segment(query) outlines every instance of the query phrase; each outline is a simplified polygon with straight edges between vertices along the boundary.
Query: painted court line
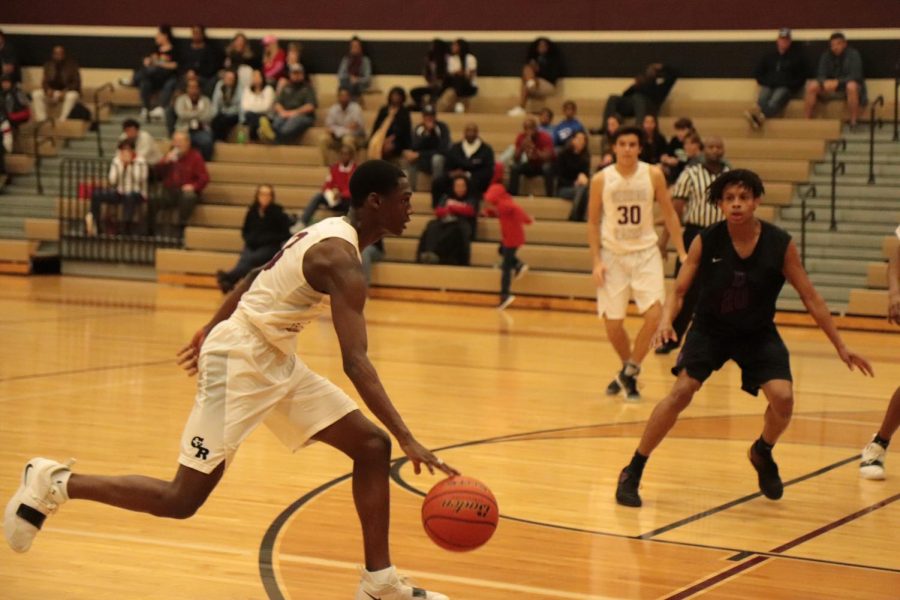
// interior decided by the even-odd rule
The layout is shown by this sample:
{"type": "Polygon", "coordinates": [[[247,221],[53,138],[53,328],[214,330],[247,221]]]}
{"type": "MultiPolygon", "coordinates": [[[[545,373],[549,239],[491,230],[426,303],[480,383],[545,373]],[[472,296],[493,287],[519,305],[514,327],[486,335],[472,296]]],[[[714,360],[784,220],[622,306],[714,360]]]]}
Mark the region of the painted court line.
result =
{"type": "MultiPolygon", "coordinates": [[[[611,600],[613,597],[572,592],[484,579],[458,576],[422,571],[401,569],[402,575],[452,583],[456,583],[480,588],[522,593],[536,595],[547,598],[557,598],[569,600],[611,600]]],[[[279,557],[282,561],[313,566],[328,567],[356,571],[360,568],[358,564],[350,562],[325,559],[309,556],[286,554],[281,554],[279,557]]]]}

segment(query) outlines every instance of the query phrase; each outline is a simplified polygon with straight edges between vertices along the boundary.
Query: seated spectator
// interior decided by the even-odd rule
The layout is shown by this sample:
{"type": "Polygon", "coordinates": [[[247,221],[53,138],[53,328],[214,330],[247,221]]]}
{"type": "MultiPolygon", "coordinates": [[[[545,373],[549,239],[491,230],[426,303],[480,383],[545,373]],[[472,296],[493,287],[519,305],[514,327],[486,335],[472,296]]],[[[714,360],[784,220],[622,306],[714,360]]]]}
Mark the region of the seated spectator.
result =
{"type": "Polygon", "coordinates": [[[0,109],[3,110],[13,129],[15,129],[30,119],[31,115],[30,103],[27,95],[16,82],[12,74],[5,73],[0,76],[0,109]]]}
{"type": "Polygon", "coordinates": [[[508,190],[511,195],[516,196],[519,191],[519,180],[521,176],[531,177],[540,175],[544,177],[546,195],[553,195],[553,171],[555,155],[552,138],[547,134],[538,130],[537,123],[534,118],[527,118],[524,122],[522,131],[516,138],[512,165],[510,169],[508,190]]]}
{"type": "Polygon", "coordinates": [[[362,95],[371,85],[372,67],[369,57],[365,55],[362,41],[355,36],[350,39],[348,54],[342,58],[337,72],[339,87],[345,87],[350,90],[353,99],[359,99],[362,95]]]}
{"type": "Polygon", "coordinates": [[[530,102],[541,102],[547,97],[555,93],[557,81],[561,75],[561,62],[557,47],[547,37],[539,37],[530,45],[522,75],[519,105],[509,110],[507,114],[511,116],[522,116],[531,111],[526,111],[530,102]]]}
{"type": "Polygon", "coordinates": [[[867,106],[867,91],[863,75],[863,67],[861,55],[855,48],[850,48],[843,33],[835,32],[830,36],[829,47],[821,56],[818,64],[816,80],[807,83],[805,101],[805,118],[812,118],[818,100],[846,99],[850,115],[849,123],[851,127],[856,127],[860,106],[867,106]]]}
{"type": "Polygon", "coordinates": [[[234,71],[226,70],[222,78],[216,85],[212,100],[212,111],[214,115],[210,125],[215,140],[223,141],[227,139],[230,132],[240,121],[242,90],[237,83],[237,76],[234,71]]]}
{"type": "Polygon", "coordinates": [[[602,135],[601,139],[600,162],[599,168],[605,167],[615,162],[615,156],[613,149],[615,142],[614,138],[615,134],[622,125],[624,119],[619,115],[614,113],[606,118],[604,122],[604,127],[597,131],[602,135]]]}
{"type": "Polygon", "coordinates": [[[422,110],[422,121],[414,130],[410,149],[403,152],[403,157],[408,164],[407,170],[410,186],[413,191],[417,190],[418,176],[419,171],[435,176],[443,175],[444,168],[444,154],[450,147],[451,143],[450,130],[446,123],[437,119],[436,112],[433,106],[425,106],[422,110]]]}
{"type": "Polygon", "coordinates": [[[306,80],[303,67],[298,64],[290,66],[290,81],[277,96],[274,103],[274,116],[270,118],[266,116],[260,118],[259,133],[261,139],[279,144],[285,144],[295,142],[314,124],[317,104],[315,91],[306,80]]]}
{"type": "Polygon", "coordinates": [[[606,104],[603,119],[605,124],[607,117],[615,113],[624,116],[633,116],[637,125],[642,123],[646,114],[656,115],[675,83],[677,78],[672,68],[659,63],[655,63],[648,66],[643,73],[635,77],[634,82],[621,96],[617,95],[610,96],[606,104]]]}
{"type": "Polygon", "coordinates": [[[667,147],[667,143],[664,137],[659,130],[657,118],[652,114],[646,114],[642,122],[642,128],[644,133],[639,160],[654,165],[660,163],[663,154],[667,147]]]}
{"type": "Polygon", "coordinates": [[[446,154],[443,174],[432,178],[432,206],[436,207],[443,196],[451,191],[452,182],[454,178],[462,176],[469,180],[469,190],[478,197],[482,195],[492,180],[495,162],[493,148],[479,137],[478,125],[469,122],[465,127],[463,140],[452,145],[446,154]]]}
{"type": "Polygon", "coordinates": [[[275,97],[275,90],[265,82],[261,71],[257,69],[252,72],[251,83],[248,87],[243,89],[241,96],[241,112],[243,122],[247,128],[250,139],[255,141],[259,139],[258,133],[260,118],[269,114],[273,108],[275,97]]]}
{"type": "Polygon", "coordinates": [[[394,87],[389,91],[387,104],[380,108],[373,126],[373,131],[368,143],[368,158],[396,161],[402,156],[403,151],[409,149],[412,139],[411,115],[406,105],[406,91],[400,87],[394,87]]]}
{"type": "Polygon", "coordinates": [[[0,190],[6,183],[6,176],[5,155],[12,152],[13,148],[13,129],[2,106],[0,106],[0,176],[5,176],[0,179],[0,190]]]}
{"type": "Polygon", "coordinates": [[[10,76],[12,81],[17,84],[21,82],[20,62],[16,51],[2,30],[0,30],[0,76],[5,75],[10,76]]]}
{"type": "Polygon", "coordinates": [[[110,188],[96,188],[92,194],[90,212],[85,216],[86,234],[91,235],[110,233],[101,215],[102,205],[123,206],[122,225],[121,233],[130,234],[135,232],[134,216],[148,196],[149,167],[146,161],[136,154],[134,143],[129,139],[124,139],[118,143],[118,151],[110,166],[108,177],[110,188]]]}
{"type": "Polygon", "coordinates": [[[685,156],[684,167],[685,169],[695,164],[698,164],[703,161],[704,144],[700,135],[694,129],[686,137],[684,141],[684,152],[685,156]]]}
{"type": "Polygon", "coordinates": [[[76,61],[66,56],[66,52],[63,46],[57,45],[53,47],[51,60],[44,64],[41,88],[36,90],[32,94],[34,119],[38,122],[46,121],[48,105],[62,103],[58,120],[65,121],[80,98],[81,88],[80,70],[76,61]]]}
{"type": "Polygon", "coordinates": [[[513,278],[518,279],[528,271],[529,267],[516,256],[517,252],[525,242],[524,226],[533,223],[532,218],[517,204],[513,198],[502,185],[503,167],[502,163],[496,163],[494,181],[485,193],[485,199],[488,205],[484,211],[484,216],[499,217],[501,232],[501,241],[499,252],[502,256],[500,302],[497,310],[504,310],[515,300],[515,296],[510,293],[510,285],[513,278]]]}
{"type": "Polygon", "coordinates": [[[428,223],[420,239],[417,251],[417,261],[421,263],[435,264],[468,265],[470,261],[470,250],[471,240],[475,230],[475,219],[478,207],[478,199],[470,189],[470,180],[462,175],[453,178],[451,192],[442,196],[435,209],[435,219],[428,223]]]}
{"type": "Polygon", "coordinates": [[[244,246],[237,263],[230,271],[216,271],[218,287],[224,293],[229,293],[237,283],[254,268],[264,265],[275,256],[282,246],[290,237],[291,218],[275,200],[275,191],[272,185],[264,184],[257,187],[254,200],[246,214],[241,232],[244,246]]]}
{"type": "Polygon", "coordinates": [[[156,166],[157,177],[162,183],[160,194],[150,200],[148,215],[148,222],[151,234],[155,233],[158,225],[157,220],[159,212],[164,209],[177,208],[177,237],[182,239],[183,233],[203,190],[209,182],[209,178],[204,159],[196,149],[192,148],[189,135],[184,131],[176,131],[172,138],[172,148],[156,166]]]}
{"type": "Polygon", "coordinates": [[[277,37],[273,35],[267,35],[262,38],[263,50],[262,72],[267,85],[276,86],[278,82],[286,73],[286,56],[284,50],[281,48],[277,37]]]}
{"type": "Polygon", "coordinates": [[[569,217],[570,221],[586,221],[587,196],[589,187],[590,159],[587,134],[582,130],[574,134],[563,149],[556,157],[555,172],[557,179],[557,186],[556,195],[561,198],[572,200],[572,207],[569,217]]]}
{"type": "Polygon", "coordinates": [[[687,159],[684,149],[684,141],[689,134],[695,130],[691,119],[683,117],[677,120],[674,124],[675,134],[670,140],[660,160],[663,170],[670,185],[674,183],[686,165],[687,159]]]}
{"type": "Polygon", "coordinates": [[[242,87],[249,87],[253,69],[259,68],[260,62],[256,56],[245,34],[238,31],[226,48],[223,68],[227,70],[232,70],[236,72],[238,76],[238,84],[242,87]]]}
{"type": "Polygon", "coordinates": [[[209,96],[213,94],[218,78],[218,72],[221,67],[223,59],[219,51],[207,38],[204,26],[195,24],[191,29],[191,42],[180,56],[179,67],[184,73],[190,71],[195,74],[199,81],[203,95],[209,96]]]}
{"type": "Polygon", "coordinates": [[[327,131],[322,134],[319,143],[323,164],[331,164],[331,151],[338,150],[343,146],[350,146],[355,152],[363,143],[366,136],[364,115],[360,106],[357,102],[353,101],[348,88],[341,88],[338,92],[336,103],[330,107],[325,119],[325,126],[327,131]]]}
{"type": "Polygon", "coordinates": [[[160,25],[154,37],[155,49],[143,59],[142,66],[135,70],[131,79],[123,79],[119,81],[122,85],[139,87],[142,104],[141,119],[146,121],[150,118],[162,119],[165,115],[165,109],[170,105],[171,99],[177,85],[178,60],[170,25],[160,25]],[[159,93],[154,104],[153,95],[159,93]]]}
{"type": "Polygon", "coordinates": [[[414,88],[409,92],[414,105],[414,110],[421,110],[426,106],[432,106],[436,104],[443,89],[443,85],[447,70],[447,57],[448,51],[446,43],[438,38],[434,38],[424,61],[423,75],[427,85],[414,88]]]}
{"type": "Polygon", "coordinates": [[[191,143],[202,155],[205,160],[211,160],[214,142],[211,124],[214,114],[211,100],[202,94],[198,79],[190,79],[187,84],[186,93],[177,98],[175,104],[176,121],[175,128],[189,132],[191,143]]]}
{"type": "Polygon", "coordinates": [[[122,125],[122,132],[119,138],[119,142],[126,141],[130,141],[138,158],[142,159],[147,165],[156,165],[162,158],[162,154],[156,141],[151,134],[140,128],[140,123],[134,119],[126,119],[122,125]]]}
{"type": "Polygon", "coordinates": [[[330,166],[329,173],[320,191],[310,200],[297,224],[297,230],[302,229],[311,224],[315,212],[321,207],[327,208],[338,215],[346,215],[349,209],[351,198],[349,184],[350,179],[356,169],[355,156],[355,148],[346,144],[340,149],[340,160],[330,166]]]}
{"type": "Polygon", "coordinates": [[[553,127],[552,135],[555,147],[565,146],[572,137],[578,132],[586,132],[584,125],[576,118],[577,106],[574,101],[568,100],[563,103],[563,111],[564,119],[553,127]]]}
{"type": "Polygon", "coordinates": [[[779,30],[775,48],[765,54],[761,59],[754,72],[754,77],[759,86],[757,105],[744,113],[753,129],[761,128],[766,119],[777,115],[783,110],[792,96],[801,90],[806,80],[807,72],[807,65],[801,48],[792,44],[791,29],[783,28],[779,30]]]}
{"type": "Polygon", "coordinates": [[[554,114],[552,110],[544,106],[538,113],[538,129],[543,132],[548,134],[552,140],[555,128],[553,124],[554,114]]]}
{"type": "Polygon", "coordinates": [[[445,112],[454,111],[458,113],[465,113],[467,100],[477,94],[477,59],[469,50],[468,44],[464,39],[460,38],[452,42],[447,60],[446,76],[443,85],[443,90],[438,102],[438,110],[445,112]]]}
{"type": "Polygon", "coordinates": [[[290,67],[296,63],[303,67],[307,80],[313,85],[311,77],[312,72],[302,57],[303,47],[301,43],[296,41],[287,43],[287,50],[285,58],[285,66],[282,74],[275,87],[276,93],[280,92],[283,87],[289,83],[289,77],[290,67]]]}

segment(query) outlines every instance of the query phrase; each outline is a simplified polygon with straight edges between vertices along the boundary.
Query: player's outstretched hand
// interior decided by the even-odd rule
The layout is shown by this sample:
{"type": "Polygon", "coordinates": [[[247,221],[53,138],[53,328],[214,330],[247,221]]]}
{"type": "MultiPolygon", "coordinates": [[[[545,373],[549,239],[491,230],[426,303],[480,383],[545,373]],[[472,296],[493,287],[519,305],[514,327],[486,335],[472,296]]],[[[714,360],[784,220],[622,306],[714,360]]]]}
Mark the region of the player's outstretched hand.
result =
{"type": "Polygon", "coordinates": [[[177,364],[185,370],[189,376],[193,376],[197,374],[198,370],[198,362],[201,348],[206,336],[208,332],[205,326],[196,332],[189,343],[180,350],[177,355],[177,364]]]}
{"type": "Polygon", "coordinates": [[[869,362],[861,356],[851,351],[847,347],[842,347],[838,352],[841,359],[848,367],[851,371],[855,367],[859,369],[862,374],[869,376],[874,376],[874,372],[869,362]]]}
{"type": "Polygon", "coordinates": [[[677,342],[678,340],[677,336],[673,328],[671,323],[661,323],[651,339],[651,348],[657,348],[670,341],[673,342],[677,342]]]}
{"type": "Polygon", "coordinates": [[[444,462],[430,451],[414,439],[408,442],[400,444],[402,449],[412,463],[415,474],[420,474],[423,463],[430,473],[433,474],[436,468],[449,476],[460,475],[459,471],[444,462]]]}

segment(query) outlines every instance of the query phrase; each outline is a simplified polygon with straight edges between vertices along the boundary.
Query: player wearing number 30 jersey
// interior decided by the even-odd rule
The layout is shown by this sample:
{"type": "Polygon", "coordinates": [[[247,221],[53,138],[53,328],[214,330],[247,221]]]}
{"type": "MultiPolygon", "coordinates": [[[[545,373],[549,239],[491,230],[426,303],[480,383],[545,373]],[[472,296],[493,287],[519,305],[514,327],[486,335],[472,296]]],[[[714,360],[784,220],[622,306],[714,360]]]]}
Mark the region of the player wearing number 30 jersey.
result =
{"type": "Polygon", "coordinates": [[[660,169],[638,160],[643,138],[642,130],[632,127],[619,129],[613,137],[613,151],[617,161],[596,174],[591,181],[588,236],[593,262],[593,275],[597,288],[597,306],[599,315],[603,317],[609,339],[622,362],[622,368],[605,392],[613,396],[624,390],[627,400],[640,400],[637,382],[641,362],[648,352],[650,339],[658,324],[665,295],[663,265],[654,224],[654,201],[659,202],[670,236],[675,242],[679,257],[686,257],[681,236],[681,227],[666,186],[665,178],[660,169]],[[632,347],[624,325],[627,306],[632,296],[645,322],[632,347]]]}

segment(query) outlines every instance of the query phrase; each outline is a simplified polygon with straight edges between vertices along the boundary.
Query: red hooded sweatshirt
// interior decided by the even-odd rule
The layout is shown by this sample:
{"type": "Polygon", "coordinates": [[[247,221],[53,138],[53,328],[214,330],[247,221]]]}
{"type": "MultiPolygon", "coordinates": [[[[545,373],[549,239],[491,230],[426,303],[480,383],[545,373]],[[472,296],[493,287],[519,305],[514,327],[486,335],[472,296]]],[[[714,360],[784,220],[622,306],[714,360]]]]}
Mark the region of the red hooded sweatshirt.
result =
{"type": "Polygon", "coordinates": [[[500,162],[495,165],[494,177],[484,196],[488,205],[485,209],[485,215],[499,217],[502,237],[502,245],[507,248],[520,248],[525,242],[524,226],[533,222],[531,217],[517,204],[502,184],[503,166],[500,162]]]}

